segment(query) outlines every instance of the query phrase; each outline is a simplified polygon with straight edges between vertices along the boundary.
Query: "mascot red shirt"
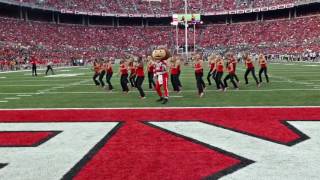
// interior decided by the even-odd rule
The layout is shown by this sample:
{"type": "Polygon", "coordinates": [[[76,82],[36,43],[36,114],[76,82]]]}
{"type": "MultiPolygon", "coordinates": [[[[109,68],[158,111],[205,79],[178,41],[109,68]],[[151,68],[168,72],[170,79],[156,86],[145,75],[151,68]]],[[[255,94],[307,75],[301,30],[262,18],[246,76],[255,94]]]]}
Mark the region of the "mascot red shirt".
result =
{"type": "Polygon", "coordinates": [[[167,61],[170,57],[171,56],[170,53],[167,49],[161,48],[153,51],[152,56],[154,58],[155,62],[154,68],[154,72],[156,83],[156,91],[160,98],[158,101],[163,103],[164,104],[168,102],[169,93],[168,88],[168,80],[167,61]],[[163,92],[162,90],[163,87],[163,92]]]}

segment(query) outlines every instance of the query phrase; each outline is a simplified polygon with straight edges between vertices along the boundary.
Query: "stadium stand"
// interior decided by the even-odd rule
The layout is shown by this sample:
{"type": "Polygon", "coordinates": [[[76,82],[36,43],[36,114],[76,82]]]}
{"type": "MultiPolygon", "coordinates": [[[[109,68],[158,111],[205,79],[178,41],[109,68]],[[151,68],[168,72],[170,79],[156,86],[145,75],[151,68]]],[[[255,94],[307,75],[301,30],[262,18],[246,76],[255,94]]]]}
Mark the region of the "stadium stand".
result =
{"type": "MultiPolygon", "coordinates": [[[[84,11],[90,11],[94,12],[96,11],[110,13],[126,13],[133,14],[137,13],[156,14],[165,14],[178,13],[184,12],[184,0],[161,0],[157,1],[141,0],[111,0],[107,2],[100,0],[75,0],[71,1],[57,0],[45,0],[41,1],[37,0],[16,0],[16,1],[45,7],[49,7],[59,9],[77,10],[84,11]]],[[[189,0],[189,11],[194,13],[205,12],[209,12],[240,9],[272,6],[280,4],[293,3],[297,0],[199,0],[189,0]]]]}
{"type": "MultiPolygon", "coordinates": [[[[71,25],[67,25],[39,22],[28,22],[20,20],[7,18],[0,18],[0,60],[7,60],[20,59],[31,51],[36,53],[39,58],[43,60],[54,60],[60,63],[75,58],[79,58],[90,59],[96,57],[114,57],[118,58],[130,54],[142,56],[148,54],[156,46],[163,45],[173,49],[175,44],[175,28],[169,26],[165,27],[102,27],[71,25]]],[[[267,54],[301,54],[307,52],[320,52],[320,16],[311,16],[298,18],[291,20],[277,20],[262,22],[255,22],[234,24],[214,25],[204,25],[196,32],[197,36],[196,42],[197,48],[207,52],[230,49],[235,51],[248,50],[252,52],[257,52],[262,51],[267,54]]],[[[183,36],[178,40],[181,46],[184,42],[183,36]]],[[[189,33],[189,42],[193,41],[192,33],[189,33]]]]}

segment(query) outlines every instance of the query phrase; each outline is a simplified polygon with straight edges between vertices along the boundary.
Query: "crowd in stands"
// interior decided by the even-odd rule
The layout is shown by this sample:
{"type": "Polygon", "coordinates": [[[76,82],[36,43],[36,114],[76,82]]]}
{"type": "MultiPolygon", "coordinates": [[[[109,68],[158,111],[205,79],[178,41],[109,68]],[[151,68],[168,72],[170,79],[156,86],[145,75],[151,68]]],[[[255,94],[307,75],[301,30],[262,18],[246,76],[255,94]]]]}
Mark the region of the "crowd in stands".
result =
{"type": "MultiPolygon", "coordinates": [[[[175,27],[97,27],[73,25],[67,25],[38,22],[27,22],[15,19],[4,18],[0,18],[0,63],[3,70],[5,68],[10,69],[12,63],[21,64],[28,63],[28,58],[32,52],[44,65],[48,61],[53,61],[58,64],[68,64],[73,59],[92,59],[96,57],[111,57],[120,58],[130,54],[140,56],[148,54],[157,46],[166,46],[172,50],[175,50],[175,27]]],[[[314,53],[317,57],[320,52],[320,16],[312,16],[288,20],[282,20],[236,24],[214,25],[201,25],[196,31],[196,43],[197,49],[203,52],[221,51],[225,50],[242,51],[246,50],[257,53],[262,52],[266,54],[283,54],[294,55],[308,53],[314,53]]],[[[184,45],[184,31],[180,30],[179,44],[184,45]]],[[[189,31],[189,41],[191,45],[193,41],[193,32],[189,31]]]]}
{"type": "MultiPolygon", "coordinates": [[[[115,13],[120,13],[133,14],[137,13],[158,14],[184,13],[184,0],[141,0],[110,0],[106,1],[100,0],[73,0],[69,1],[61,0],[7,0],[10,1],[15,1],[39,5],[37,6],[48,7],[59,9],[77,10],[84,11],[98,12],[115,13]]],[[[188,6],[189,12],[196,13],[210,12],[219,11],[240,9],[260,7],[272,6],[280,4],[293,3],[298,0],[188,0],[188,6]]]]}

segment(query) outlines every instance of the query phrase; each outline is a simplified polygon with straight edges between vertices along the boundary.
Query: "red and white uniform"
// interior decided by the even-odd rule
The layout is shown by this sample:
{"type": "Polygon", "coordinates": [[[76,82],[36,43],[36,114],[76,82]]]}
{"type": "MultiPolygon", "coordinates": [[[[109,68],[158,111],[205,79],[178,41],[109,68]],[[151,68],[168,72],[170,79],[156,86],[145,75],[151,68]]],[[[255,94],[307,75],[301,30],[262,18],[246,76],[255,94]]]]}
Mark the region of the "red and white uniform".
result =
{"type": "Polygon", "coordinates": [[[155,62],[154,72],[156,79],[156,88],[157,94],[161,97],[169,98],[168,83],[168,77],[167,66],[166,61],[155,62]],[[164,91],[164,97],[161,88],[162,86],[164,91]]]}

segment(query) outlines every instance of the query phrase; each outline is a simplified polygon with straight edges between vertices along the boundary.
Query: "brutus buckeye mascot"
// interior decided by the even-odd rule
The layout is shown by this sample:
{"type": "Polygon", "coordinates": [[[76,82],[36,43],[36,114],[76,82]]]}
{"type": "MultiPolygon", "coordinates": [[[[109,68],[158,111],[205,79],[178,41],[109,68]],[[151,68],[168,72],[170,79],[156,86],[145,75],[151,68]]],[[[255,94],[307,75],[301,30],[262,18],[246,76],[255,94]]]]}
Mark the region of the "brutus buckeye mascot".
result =
{"type": "Polygon", "coordinates": [[[159,48],[155,50],[154,50],[152,54],[153,59],[155,60],[154,71],[154,76],[156,83],[156,89],[157,93],[160,97],[160,99],[156,101],[161,102],[163,103],[161,104],[166,104],[168,101],[169,96],[168,83],[168,74],[167,61],[171,56],[169,51],[165,48],[159,48]],[[162,87],[164,92],[163,94],[162,92],[162,87]]]}

